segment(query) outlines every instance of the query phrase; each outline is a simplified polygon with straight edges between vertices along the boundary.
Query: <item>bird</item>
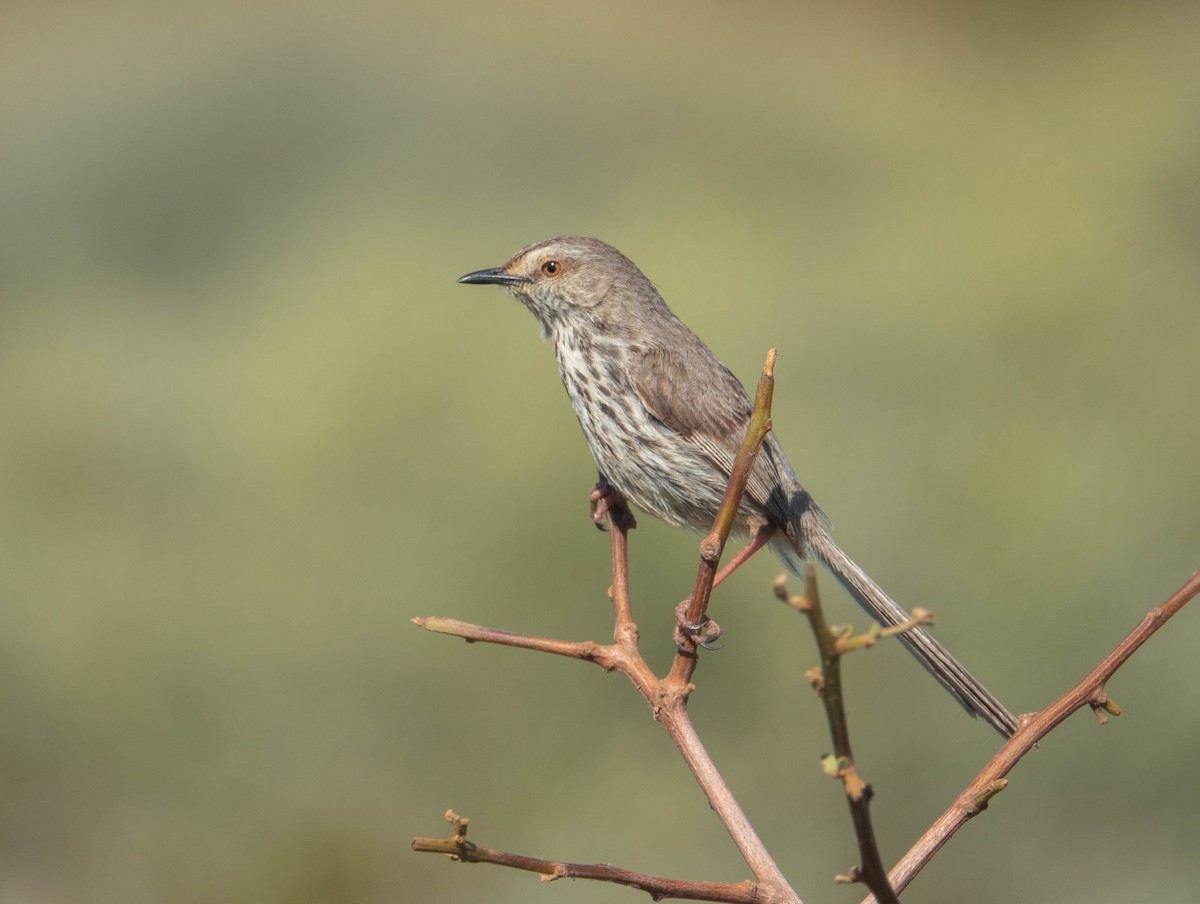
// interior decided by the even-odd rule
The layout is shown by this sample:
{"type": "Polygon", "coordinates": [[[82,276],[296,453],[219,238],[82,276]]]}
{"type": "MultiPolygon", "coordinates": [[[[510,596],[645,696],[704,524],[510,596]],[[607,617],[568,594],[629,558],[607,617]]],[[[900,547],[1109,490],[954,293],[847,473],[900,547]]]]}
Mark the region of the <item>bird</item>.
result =
{"type": "MultiPolygon", "coordinates": [[[[752,403],[740,381],[668,306],[655,286],[627,256],[598,238],[561,235],[522,247],[501,266],[466,273],[459,284],[500,286],[522,303],[537,319],[542,337],[552,344],[563,384],[596,463],[599,479],[593,500],[603,510],[615,494],[670,525],[705,532],[715,517],[752,412],[752,403]]],[[[922,626],[912,626],[910,617],[833,541],[825,515],[800,482],[773,430],[766,435],[738,511],[739,524],[752,538],[738,562],[766,544],[791,573],[800,576],[808,559],[819,559],[866,611],[886,626],[910,625],[897,637],[970,714],[980,716],[1006,738],[1017,729],[1017,719],[922,626]]]]}

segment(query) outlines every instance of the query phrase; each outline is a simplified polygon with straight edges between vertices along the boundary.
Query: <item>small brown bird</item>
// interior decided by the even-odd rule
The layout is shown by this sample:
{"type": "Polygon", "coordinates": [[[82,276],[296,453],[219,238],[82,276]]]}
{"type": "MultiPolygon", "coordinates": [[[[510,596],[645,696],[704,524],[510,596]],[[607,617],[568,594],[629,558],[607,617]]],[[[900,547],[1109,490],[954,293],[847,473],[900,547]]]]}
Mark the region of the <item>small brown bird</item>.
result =
{"type": "MultiPolygon", "coordinates": [[[[670,309],[645,275],[617,249],[592,237],[557,237],[524,247],[503,266],[464,274],[459,283],[501,285],[537,317],[544,337],[553,343],[561,377],[597,465],[602,488],[607,484],[645,511],[673,525],[706,532],[716,515],[753,407],[741,383],[670,309]]],[[[884,625],[904,624],[910,617],[832,541],[824,515],[798,480],[773,432],[768,435],[748,483],[738,517],[753,539],[738,561],[767,542],[792,574],[801,575],[804,560],[811,555],[822,561],[860,604],[884,625]]],[[[900,640],[970,713],[981,716],[1005,737],[1016,731],[1016,718],[922,627],[900,633],[900,640]]]]}

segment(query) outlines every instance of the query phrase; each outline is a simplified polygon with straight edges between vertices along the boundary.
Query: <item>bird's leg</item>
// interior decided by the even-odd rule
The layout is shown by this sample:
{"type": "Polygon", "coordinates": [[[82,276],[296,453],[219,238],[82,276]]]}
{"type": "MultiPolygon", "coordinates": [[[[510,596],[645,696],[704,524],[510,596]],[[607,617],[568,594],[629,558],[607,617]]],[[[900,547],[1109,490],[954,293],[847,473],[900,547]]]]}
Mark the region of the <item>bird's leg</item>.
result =
{"type": "Polygon", "coordinates": [[[773,536],[776,529],[775,525],[769,523],[757,528],[747,545],[732,558],[716,575],[713,582],[714,589],[750,558],[755,553],[768,543],[773,536]]]}
{"type": "MultiPolygon", "coordinates": [[[[708,650],[718,649],[712,645],[722,635],[722,630],[717,622],[706,615],[701,623],[693,625],[687,622],[687,610],[691,601],[690,597],[681,602],[676,608],[677,622],[674,637],[676,648],[686,652],[688,640],[708,650]]],[[[714,589],[755,553],[770,541],[776,529],[775,525],[767,523],[756,529],[746,546],[733,557],[715,576],[713,582],[714,589]]]]}
{"type": "Polygon", "coordinates": [[[627,526],[631,529],[636,527],[636,522],[623,495],[604,478],[602,474],[592,489],[589,495],[591,518],[599,530],[607,530],[607,517],[610,511],[620,511],[624,514],[627,526]]]}

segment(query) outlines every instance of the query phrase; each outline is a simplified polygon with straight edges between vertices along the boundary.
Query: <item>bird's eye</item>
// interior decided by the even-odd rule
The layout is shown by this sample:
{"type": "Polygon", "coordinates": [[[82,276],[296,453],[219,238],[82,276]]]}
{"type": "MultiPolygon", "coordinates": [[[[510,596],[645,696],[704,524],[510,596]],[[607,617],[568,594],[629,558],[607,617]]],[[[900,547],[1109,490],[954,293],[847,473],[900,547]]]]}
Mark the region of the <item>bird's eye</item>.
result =
{"type": "Polygon", "coordinates": [[[542,264],[541,270],[547,275],[552,276],[557,274],[560,270],[561,265],[556,260],[548,260],[542,264]]]}

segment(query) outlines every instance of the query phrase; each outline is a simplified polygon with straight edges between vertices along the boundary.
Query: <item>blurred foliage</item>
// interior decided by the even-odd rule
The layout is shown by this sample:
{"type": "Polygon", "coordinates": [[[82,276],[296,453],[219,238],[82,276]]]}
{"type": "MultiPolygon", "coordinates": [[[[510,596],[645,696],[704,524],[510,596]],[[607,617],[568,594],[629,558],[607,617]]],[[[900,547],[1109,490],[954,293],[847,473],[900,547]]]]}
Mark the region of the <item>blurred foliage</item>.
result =
{"type": "MultiPolygon", "coordinates": [[[[453,279],[545,236],[575,231],[611,240],[647,270],[677,311],[749,382],[769,345],[779,346],[776,429],[848,549],[901,601],[935,608],[944,640],[1015,709],[1044,705],[1197,566],[1200,385],[1195,352],[1200,320],[1200,12],[1191,4],[736,4],[115,2],[8,4],[0,17],[0,773],[0,901],[610,901],[630,892],[581,884],[540,889],[530,877],[409,854],[410,835],[439,833],[447,806],[471,816],[477,841],[524,852],[732,882],[746,872],[634,692],[588,667],[422,635],[407,619],[434,613],[571,638],[606,636],[607,546],[584,516],[592,465],[531,318],[502,293],[456,286],[453,279]]],[[[913,900],[1188,900],[1199,884],[1200,791],[1189,770],[1200,741],[1195,613],[1187,612],[1120,673],[1110,690],[1127,713],[1102,731],[1077,715],[1014,773],[1011,787],[917,880],[913,900]]],[[[801,675],[815,657],[803,624],[772,601],[766,558],[733,579],[714,604],[730,642],[701,665],[692,712],[732,785],[805,900],[859,900],[830,881],[854,859],[839,789],[819,774],[825,727],[801,675]]],[[[897,858],[996,746],[896,649],[884,648],[847,663],[852,727],[886,856],[897,858]]],[[[632,540],[635,603],[649,657],[668,661],[671,607],[691,586],[695,542],[646,518],[632,540]]],[[[826,579],[832,617],[860,618],[826,579]]]]}

